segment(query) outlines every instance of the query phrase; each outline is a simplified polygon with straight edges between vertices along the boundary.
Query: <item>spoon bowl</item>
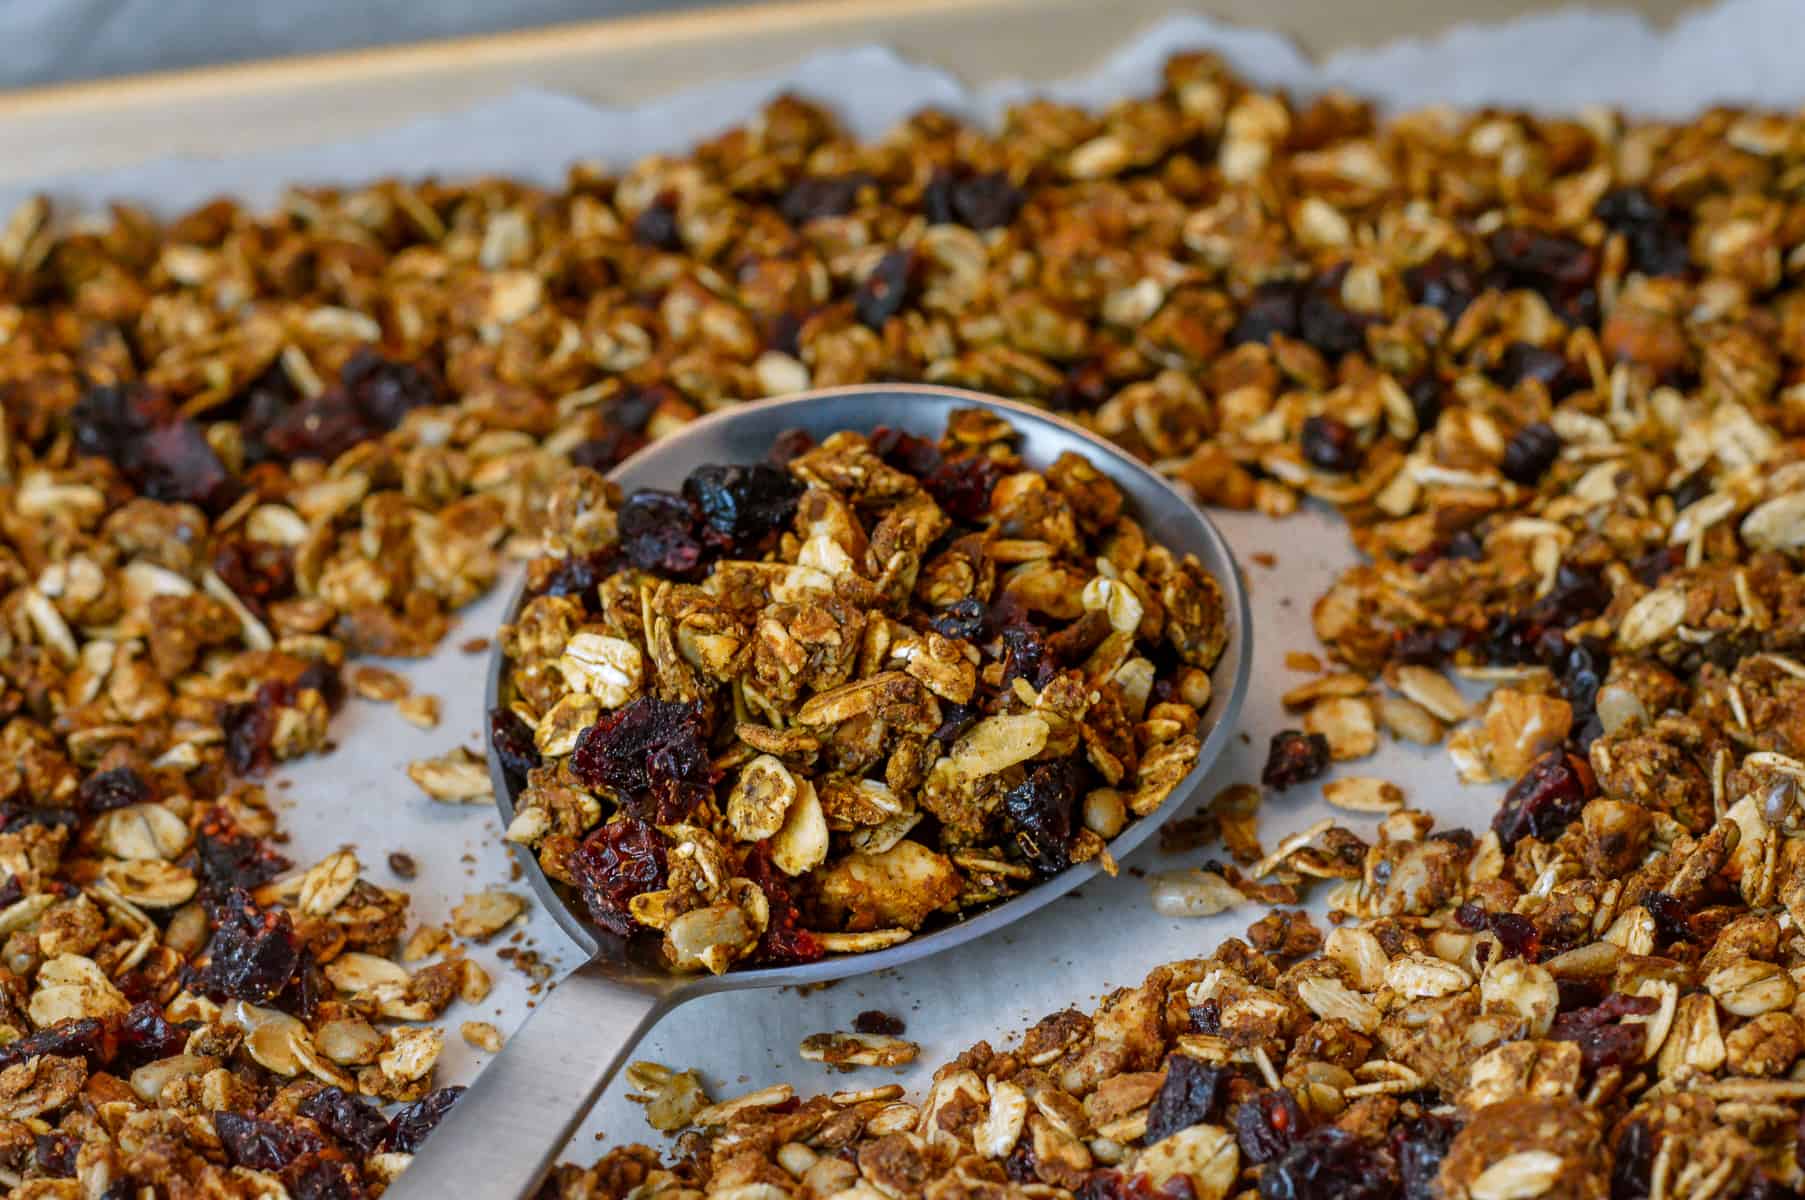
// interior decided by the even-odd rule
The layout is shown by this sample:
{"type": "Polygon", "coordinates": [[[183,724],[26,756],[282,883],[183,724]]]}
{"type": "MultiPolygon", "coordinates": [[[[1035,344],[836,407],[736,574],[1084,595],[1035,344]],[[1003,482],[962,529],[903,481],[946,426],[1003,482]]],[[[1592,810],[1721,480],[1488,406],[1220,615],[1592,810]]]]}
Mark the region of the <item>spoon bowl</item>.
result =
{"type": "MultiPolygon", "coordinates": [[[[650,1027],[677,1003],[720,991],[813,984],[885,970],[962,945],[1015,922],[1094,878],[1102,868],[1096,861],[1070,867],[992,906],[885,949],[830,957],[804,964],[730,971],[718,976],[675,975],[628,955],[623,940],[589,921],[566,888],[548,878],[529,849],[516,846],[517,861],[537,897],[587,955],[587,962],[542,996],[535,1011],[460,1099],[388,1194],[398,1200],[447,1196],[530,1197],[577,1124],[650,1027]]],[[[1223,588],[1228,630],[1227,646],[1212,672],[1213,695],[1200,720],[1201,751],[1191,771],[1153,812],[1132,821],[1108,845],[1119,861],[1194,799],[1205,775],[1230,738],[1249,683],[1251,614],[1232,553],[1209,519],[1161,478],[1108,442],[1040,409],[971,392],[931,386],[884,384],[832,389],[735,406],[699,420],[634,454],[609,475],[627,492],[646,487],[674,488],[698,465],[762,461],[781,433],[799,428],[818,440],[841,429],[867,432],[881,425],[937,440],[956,409],[978,407],[997,412],[1020,433],[1019,453],[1026,463],[1042,470],[1067,450],[1083,455],[1116,483],[1151,543],[1194,555],[1223,588]]],[[[512,785],[491,746],[487,759],[504,828],[515,816],[512,785]]],[[[498,644],[489,669],[486,706],[500,704],[508,663],[498,644]]],[[[525,599],[523,580],[507,607],[508,621],[517,616],[525,599]]]]}

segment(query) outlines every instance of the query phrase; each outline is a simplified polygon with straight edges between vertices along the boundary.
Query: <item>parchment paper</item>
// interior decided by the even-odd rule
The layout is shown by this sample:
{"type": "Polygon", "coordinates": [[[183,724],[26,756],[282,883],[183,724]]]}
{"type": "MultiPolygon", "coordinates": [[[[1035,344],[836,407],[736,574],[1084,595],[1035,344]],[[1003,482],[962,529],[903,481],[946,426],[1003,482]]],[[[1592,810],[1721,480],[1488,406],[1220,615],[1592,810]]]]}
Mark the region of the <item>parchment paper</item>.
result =
{"type": "MultiPolygon", "coordinates": [[[[534,92],[349,143],[224,160],[162,162],[113,173],[41,180],[34,187],[76,211],[126,197],[171,212],[223,192],[268,205],[288,182],[356,182],[383,175],[502,173],[552,183],[575,158],[598,158],[618,168],[647,153],[675,151],[741,120],[782,89],[830,101],[861,135],[874,136],[916,108],[930,104],[985,120],[1032,91],[1095,106],[1154,88],[1160,63],[1176,49],[1214,47],[1253,80],[1306,93],[1343,86],[1391,106],[1507,104],[1558,112],[1600,103],[1672,118],[1720,101],[1788,108],[1805,102],[1805,11],[1793,0],[1730,0],[1657,33],[1624,12],[1569,12],[1311,63],[1278,37],[1178,16],[1134,39],[1086,78],[967,92],[945,75],[871,47],[813,57],[783,77],[731,83],[631,111],[605,111],[562,96],[534,92]]],[[[805,994],[739,994],[696,1001],[665,1020],[643,1048],[642,1056],[704,1072],[717,1099],[786,1079],[803,1092],[897,1080],[918,1089],[937,1064],[980,1039],[1007,1039],[1029,1022],[1068,1004],[1087,1008],[1106,989],[1136,982],[1156,963],[1208,950],[1260,914],[1255,905],[1201,921],[1162,920],[1150,909],[1143,872],[1200,862],[1205,851],[1166,861],[1150,843],[1116,880],[1089,886],[989,940],[906,969],[805,994]],[[900,1015],[925,1051],[910,1071],[833,1075],[798,1058],[795,1047],[807,1033],[844,1028],[869,1007],[900,1015]]],[[[421,866],[410,888],[418,920],[443,921],[464,892],[507,882],[510,869],[493,809],[445,807],[425,799],[404,776],[405,763],[462,741],[480,748],[483,659],[456,649],[465,638],[493,633],[505,587],[467,610],[434,659],[397,666],[418,689],[441,697],[445,721],[432,733],[413,729],[386,707],[353,700],[334,724],[338,752],[282,771],[291,856],[305,864],[344,844],[356,845],[370,878],[391,885],[385,855],[406,849],[421,866]]],[[[1283,522],[1232,512],[1215,518],[1240,556],[1256,616],[1253,683],[1237,738],[1200,793],[1205,799],[1230,783],[1257,779],[1268,737],[1287,724],[1277,695],[1304,678],[1284,668],[1286,650],[1313,649],[1309,605],[1353,555],[1335,517],[1312,508],[1283,522]],[[1251,561],[1256,550],[1277,556],[1270,569],[1251,561]]],[[[1391,779],[1442,821],[1481,827],[1495,808],[1499,789],[1460,787],[1444,752],[1386,744],[1378,756],[1337,770],[1391,779]]],[[[529,1011],[524,978],[496,961],[492,946],[477,955],[494,969],[497,987],[487,1003],[448,1010],[444,1081],[468,1081],[482,1058],[456,1037],[458,1022],[489,1018],[509,1033],[529,1011]]],[[[591,1138],[656,1139],[616,1084],[577,1136],[571,1156],[586,1162],[598,1152],[591,1138]]],[[[1265,846],[1331,812],[1314,786],[1267,798],[1260,821],[1265,846]]],[[[570,967],[572,950],[547,914],[534,912],[523,928],[525,941],[570,967]]],[[[0,188],[0,209],[26,194],[0,188]]]]}

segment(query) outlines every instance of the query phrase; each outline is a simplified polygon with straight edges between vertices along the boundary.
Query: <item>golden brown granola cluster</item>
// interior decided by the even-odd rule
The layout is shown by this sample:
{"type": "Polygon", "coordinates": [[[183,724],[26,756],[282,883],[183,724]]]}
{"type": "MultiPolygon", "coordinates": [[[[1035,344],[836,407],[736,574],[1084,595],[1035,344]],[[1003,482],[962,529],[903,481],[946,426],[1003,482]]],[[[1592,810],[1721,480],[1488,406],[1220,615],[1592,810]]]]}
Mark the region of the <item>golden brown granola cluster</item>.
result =
{"type": "MultiPolygon", "coordinates": [[[[26,1198],[122,1194],[362,1197],[391,1179],[452,1097],[431,1087],[440,1035],[422,1022],[486,985],[440,930],[407,934],[405,896],[369,882],[353,855],[288,875],[256,773],[324,745],[347,654],[424,654],[510,557],[531,558],[586,494],[569,468],[603,469],[706,409],[810,386],[896,378],[975,386],[1075,414],[1214,504],[1287,514],[1307,495],[1339,506],[1370,561],[1316,605],[1316,632],[1339,667],[1294,700],[1305,715],[1274,750],[1267,786],[1295,786],[1393,736],[1447,743],[1467,778],[1519,778],[1490,831],[1437,833],[1380,779],[1342,780],[1331,801],[1385,817],[1374,842],[1327,823],[1261,852],[1250,787],[1226,794],[1211,815],[1241,866],[1167,883],[1171,912],[1286,901],[1326,877],[1339,927],[1271,915],[1209,959],[1163,967],[1092,1014],[1056,1013],[1004,1054],[981,1046],[945,1068],[919,1105],[885,1087],[799,1102],[782,1089],[709,1106],[691,1073],[637,1072],[660,1126],[696,1125],[670,1170],[639,1148],[560,1175],[559,1195],[1369,1197],[1778,1197],[1798,1188],[1805,753],[1805,600],[1800,178],[1805,132],[1797,118],[1714,111],[1684,125],[1431,111],[1383,122],[1345,95],[1302,103],[1249,89],[1208,56],[1175,58],[1156,94],[1097,114],[1031,101],[990,135],[934,113],[859,145],[821,109],[790,99],[685,157],[644,162],[618,178],[581,167],[553,191],[496,180],[295,191],[270,215],[218,202],[166,224],[124,205],[103,221],[62,227],[28,204],[0,234],[0,927],[0,1178],[26,1198]],[[1478,710],[1445,671],[1494,689],[1478,710]],[[409,1102],[391,1122],[369,1100],[409,1102]]],[[[445,800],[488,798],[481,759],[453,754],[414,765],[421,785],[445,800]]],[[[458,929],[482,937],[518,913],[518,900],[492,893],[466,902],[458,929]]]]}

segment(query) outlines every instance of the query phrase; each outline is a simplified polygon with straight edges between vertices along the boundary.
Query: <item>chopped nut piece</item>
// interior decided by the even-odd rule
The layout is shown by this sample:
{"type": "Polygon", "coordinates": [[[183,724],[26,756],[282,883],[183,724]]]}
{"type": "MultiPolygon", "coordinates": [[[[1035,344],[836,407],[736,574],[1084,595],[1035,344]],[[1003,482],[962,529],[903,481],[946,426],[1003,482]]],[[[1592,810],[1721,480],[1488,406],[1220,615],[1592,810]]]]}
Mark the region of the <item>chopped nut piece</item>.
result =
{"type": "Polygon", "coordinates": [[[460,1035],[465,1042],[473,1047],[489,1053],[496,1053],[501,1050],[503,1043],[502,1036],[492,1023],[480,1021],[466,1021],[460,1025],[460,1035]]]}

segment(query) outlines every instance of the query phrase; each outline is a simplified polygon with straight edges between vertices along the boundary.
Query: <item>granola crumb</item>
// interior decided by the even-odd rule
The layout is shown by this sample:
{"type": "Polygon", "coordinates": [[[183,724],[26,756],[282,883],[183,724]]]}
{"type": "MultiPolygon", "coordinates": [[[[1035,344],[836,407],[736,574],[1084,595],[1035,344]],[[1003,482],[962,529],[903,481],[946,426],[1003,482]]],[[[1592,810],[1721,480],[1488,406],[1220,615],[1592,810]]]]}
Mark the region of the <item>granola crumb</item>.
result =
{"type": "Polygon", "coordinates": [[[396,710],[405,720],[419,728],[426,729],[436,728],[440,719],[440,701],[435,695],[416,693],[397,701],[396,710]]]}
{"type": "Polygon", "coordinates": [[[484,1021],[465,1021],[460,1026],[460,1035],[465,1042],[474,1048],[490,1053],[497,1053],[502,1049],[503,1039],[498,1029],[491,1023],[484,1021]]]}

